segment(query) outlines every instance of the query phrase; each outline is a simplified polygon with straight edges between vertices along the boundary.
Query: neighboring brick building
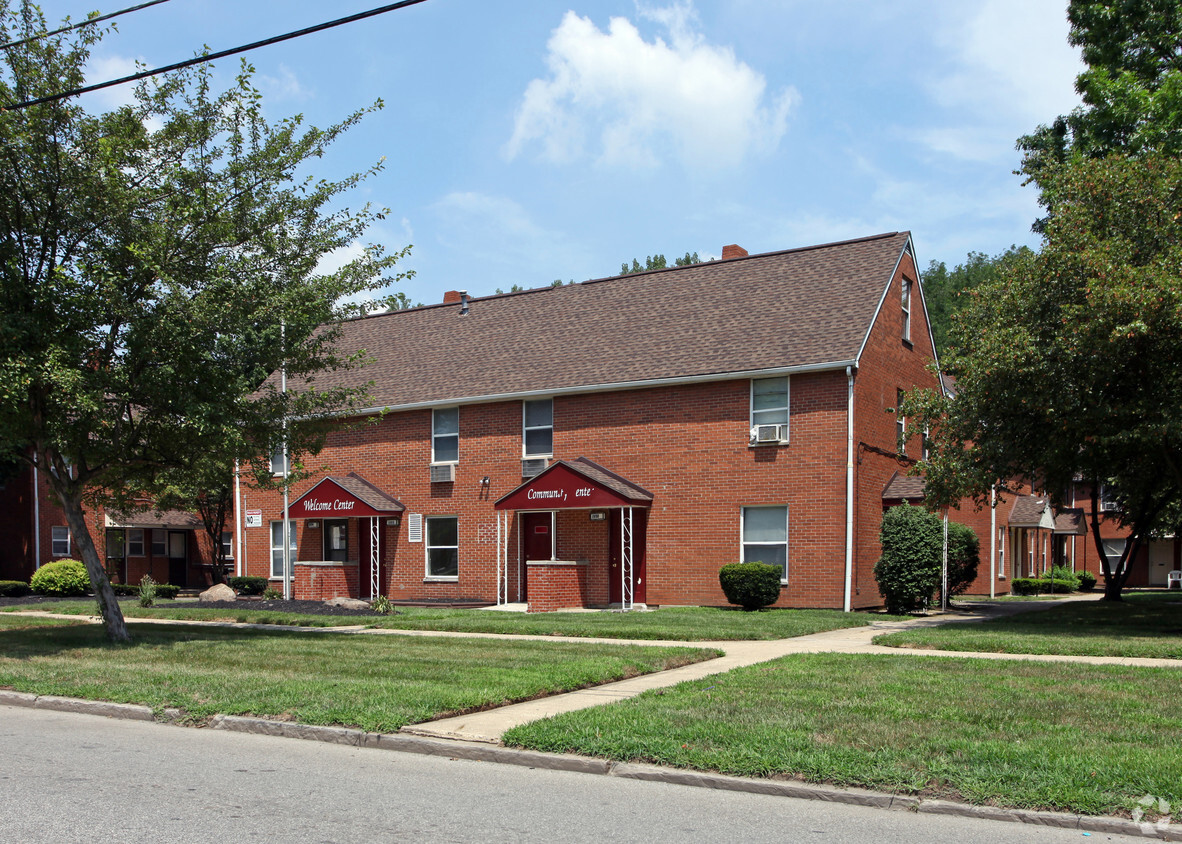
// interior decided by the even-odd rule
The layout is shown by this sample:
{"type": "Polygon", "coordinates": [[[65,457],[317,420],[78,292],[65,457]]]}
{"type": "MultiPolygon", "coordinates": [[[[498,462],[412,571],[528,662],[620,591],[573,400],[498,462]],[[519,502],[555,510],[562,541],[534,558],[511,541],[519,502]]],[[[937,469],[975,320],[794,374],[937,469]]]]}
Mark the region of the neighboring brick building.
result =
{"type": "MultiPolygon", "coordinates": [[[[759,255],[728,246],[721,261],[469,300],[460,291],[447,294],[444,304],[368,317],[343,324],[341,350],[364,350],[373,361],[361,370],[318,377],[317,388],[371,383],[372,406],[307,463],[323,470],[291,487],[295,597],[383,594],[393,599],[486,602],[527,600],[535,610],[578,604],[724,604],[717,569],[740,559],[762,559],[785,568],[781,606],[859,608],[882,604],[873,576],[885,489],[923,446],[913,437],[899,458],[897,406],[899,394],[918,385],[934,387],[932,341],[908,232],[759,255]]],[[[281,498],[275,492],[245,491],[245,568],[283,583],[281,498]]],[[[987,580],[990,514],[983,513],[982,550],[987,580]]]]}

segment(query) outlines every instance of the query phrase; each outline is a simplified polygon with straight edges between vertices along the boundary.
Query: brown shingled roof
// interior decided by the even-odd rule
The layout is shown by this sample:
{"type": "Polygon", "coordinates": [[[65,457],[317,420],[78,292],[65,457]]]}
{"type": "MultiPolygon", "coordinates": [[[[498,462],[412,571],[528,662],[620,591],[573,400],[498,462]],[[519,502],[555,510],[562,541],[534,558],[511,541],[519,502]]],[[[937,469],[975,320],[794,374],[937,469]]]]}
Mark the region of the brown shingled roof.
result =
{"type": "Polygon", "coordinates": [[[900,473],[896,471],[888,482],[882,493],[882,500],[921,500],[926,497],[925,480],[922,476],[912,476],[900,473]]]}
{"type": "Polygon", "coordinates": [[[374,362],[355,371],[317,375],[316,387],[351,386],[371,381],[370,406],[391,407],[716,375],[843,364],[856,359],[893,272],[910,239],[906,232],[535,290],[471,299],[467,315],[454,303],[393,312],[343,323],[339,348],[346,353],[365,348],[374,362]]]}
{"type": "Polygon", "coordinates": [[[1048,504],[1048,498],[1044,496],[1023,495],[1016,497],[1008,519],[1009,527],[1023,527],[1036,528],[1042,526],[1041,521],[1048,504]]]}
{"type": "Polygon", "coordinates": [[[1058,534],[1081,535],[1086,535],[1086,527],[1084,517],[1084,510],[1080,508],[1065,508],[1056,514],[1054,520],[1054,533],[1058,534]]]}

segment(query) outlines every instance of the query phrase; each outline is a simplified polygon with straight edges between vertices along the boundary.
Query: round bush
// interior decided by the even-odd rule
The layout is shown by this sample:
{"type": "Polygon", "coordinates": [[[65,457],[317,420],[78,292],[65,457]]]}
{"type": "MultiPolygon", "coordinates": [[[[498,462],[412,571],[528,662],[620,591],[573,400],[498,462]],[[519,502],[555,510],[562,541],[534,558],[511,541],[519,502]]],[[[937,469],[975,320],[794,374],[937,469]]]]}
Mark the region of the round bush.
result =
{"type": "Polygon", "coordinates": [[[1081,591],[1090,592],[1095,588],[1097,581],[1097,577],[1093,573],[1086,571],[1077,572],[1077,578],[1079,582],[1079,587],[1081,591]]]}
{"type": "Polygon", "coordinates": [[[969,588],[976,578],[979,564],[979,539],[973,530],[966,525],[949,521],[948,578],[948,591],[950,597],[962,594],[969,588]]]}
{"type": "Polygon", "coordinates": [[[905,504],[891,508],[884,514],[880,532],[882,556],[875,566],[874,574],[888,612],[895,614],[903,614],[926,608],[940,585],[942,566],[943,528],[940,517],[921,508],[905,504]]]}
{"type": "Polygon", "coordinates": [[[90,586],[90,580],[83,564],[78,560],[65,559],[46,564],[35,571],[30,582],[32,590],[41,595],[57,597],[79,596],[87,594],[90,586]]]}
{"type": "Polygon", "coordinates": [[[759,562],[729,564],[722,567],[719,575],[720,585],[729,602],[750,611],[772,604],[778,599],[781,588],[781,571],[779,567],[759,562]]]}
{"type": "Polygon", "coordinates": [[[228,585],[239,593],[245,595],[262,595],[268,586],[268,578],[259,576],[234,576],[228,578],[228,585]]]}
{"type": "Polygon", "coordinates": [[[29,584],[22,581],[0,580],[0,597],[22,597],[30,594],[32,590],[29,584]]]}

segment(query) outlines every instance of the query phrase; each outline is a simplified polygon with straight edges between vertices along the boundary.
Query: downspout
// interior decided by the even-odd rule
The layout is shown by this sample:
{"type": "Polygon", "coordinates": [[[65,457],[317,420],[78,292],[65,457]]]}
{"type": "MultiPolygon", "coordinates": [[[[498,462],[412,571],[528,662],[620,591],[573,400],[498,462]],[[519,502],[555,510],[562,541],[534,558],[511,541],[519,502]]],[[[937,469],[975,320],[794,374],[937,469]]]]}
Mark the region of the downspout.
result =
{"type": "Polygon", "coordinates": [[[235,503],[235,535],[237,547],[236,562],[235,568],[237,576],[243,576],[244,572],[243,547],[242,509],[239,464],[235,459],[234,471],[235,475],[234,483],[235,489],[234,497],[235,503]]]}
{"type": "Polygon", "coordinates": [[[997,560],[997,534],[996,517],[997,495],[996,485],[991,486],[991,510],[990,533],[990,598],[996,598],[997,560]]]}
{"type": "Polygon", "coordinates": [[[36,451],[33,455],[32,489],[33,507],[34,564],[34,570],[39,569],[41,565],[40,520],[39,505],[39,474],[36,451]]]}
{"type": "Polygon", "coordinates": [[[854,480],[855,458],[854,431],[854,376],[852,366],[846,366],[848,396],[847,419],[846,513],[846,540],[844,598],[843,608],[846,613],[852,611],[853,555],[854,551],[854,480]]]}

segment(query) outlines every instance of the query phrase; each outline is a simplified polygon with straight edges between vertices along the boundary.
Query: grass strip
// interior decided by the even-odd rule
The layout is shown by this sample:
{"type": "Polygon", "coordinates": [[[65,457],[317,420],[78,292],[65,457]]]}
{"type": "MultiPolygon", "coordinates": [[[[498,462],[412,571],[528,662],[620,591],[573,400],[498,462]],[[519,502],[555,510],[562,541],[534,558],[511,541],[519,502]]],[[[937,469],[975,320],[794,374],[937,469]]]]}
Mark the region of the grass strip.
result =
{"type": "MultiPolygon", "coordinates": [[[[862,627],[874,621],[901,618],[882,614],[848,613],[832,610],[797,610],[781,609],[746,612],[736,608],[672,607],[643,612],[520,613],[465,609],[399,607],[396,615],[377,617],[328,616],[270,612],[252,601],[232,610],[202,609],[182,603],[164,603],[149,609],[140,608],[134,599],[120,602],[125,616],[267,624],[285,624],[320,627],[365,625],[377,628],[508,634],[690,641],[727,640],[773,640],[850,627],[862,627]]],[[[90,602],[64,601],[7,608],[11,610],[32,609],[57,613],[92,614],[96,611],[90,602]]]]}
{"type": "Polygon", "coordinates": [[[8,615],[0,618],[0,686],[20,691],[184,709],[189,720],[198,721],[218,713],[256,716],[388,732],[407,724],[567,691],[687,664],[718,654],[708,649],[473,639],[367,636],[189,627],[130,626],[134,641],[129,647],[109,644],[101,626],[8,615]]]}
{"type": "Polygon", "coordinates": [[[1121,602],[1068,602],[1043,610],[979,622],[956,623],[933,628],[907,630],[875,637],[875,643],[887,646],[979,652],[1159,658],[1182,659],[1182,594],[1130,594],[1121,602]]]}
{"type": "Polygon", "coordinates": [[[964,800],[980,804],[1125,816],[1146,793],[1182,804],[1182,742],[1182,713],[1174,704],[1181,675],[1178,670],[984,661],[952,658],[822,654],[795,656],[647,693],[626,702],[566,714],[512,729],[503,738],[508,745],[754,777],[786,778],[964,800]]]}

